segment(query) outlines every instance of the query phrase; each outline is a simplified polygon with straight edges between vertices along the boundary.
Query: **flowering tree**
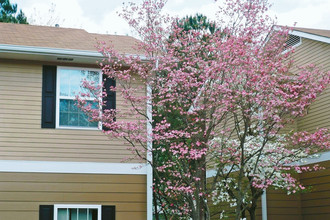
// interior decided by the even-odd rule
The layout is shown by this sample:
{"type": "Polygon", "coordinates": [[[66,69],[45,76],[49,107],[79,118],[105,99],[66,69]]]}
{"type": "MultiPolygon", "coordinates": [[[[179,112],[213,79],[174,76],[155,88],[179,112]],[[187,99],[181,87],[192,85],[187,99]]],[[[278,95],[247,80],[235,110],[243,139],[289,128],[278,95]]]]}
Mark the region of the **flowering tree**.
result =
{"type": "MultiPolygon", "coordinates": [[[[92,116],[93,120],[101,121],[107,135],[126,140],[129,144],[134,156],[148,162],[153,167],[155,180],[154,192],[162,197],[160,208],[168,209],[175,218],[210,219],[208,199],[212,196],[214,202],[227,201],[236,206],[236,219],[245,218],[245,211],[249,211],[253,220],[257,200],[267,186],[275,186],[293,191],[302,188],[286,170],[293,168],[295,172],[307,169],[294,166],[294,162],[315,152],[329,148],[329,137],[324,129],[312,134],[302,133],[280,134],[284,127],[297,117],[304,115],[308,107],[329,83],[329,72],[323,72],[311,64],[297,72],[290,72],[293,63],[291,56],[294,51],[282,52],[286,47],[285,43],[289,30],[284,28],[273,31],[273,21],[265,14],[269,6],[266,0],[246,0],[226,1],[225,6],[219,8],[219,18],[212,33],[201,29],[185,28],[177,19],[161,14],[166,0],[146,0],[140,5],[130,4],[124,8],[122,15],[137,32],[140,36],[142,42],[136,47],[141,56],[132,56],[122,55],[104,44],[100,45],[99,49],[107,58],[100,64],[105,75],[116,80],[118,86],[107,88],[123,98],[128,108],[112,110],[104,110],[101,115],[99,110],[92,108],[80,99],[80,107],[92,116]],[[216,176],[206,181],[206,167],[211,164],[216,176]],[[147,154],[154,155],[154,161],[148,159],[147,154]],[[129,121],[124,118],[136,118],[129,121]],[[161,161],[156,159],[162,155],[161,161]],[[150,148],[150,142],[154,147],[150,148]]],[[[99,105],[106,104],[106,92],[99,93],[98,87],[84,83],[91,93],[97,97],[102,94],[104,102],[99,105]]]]}

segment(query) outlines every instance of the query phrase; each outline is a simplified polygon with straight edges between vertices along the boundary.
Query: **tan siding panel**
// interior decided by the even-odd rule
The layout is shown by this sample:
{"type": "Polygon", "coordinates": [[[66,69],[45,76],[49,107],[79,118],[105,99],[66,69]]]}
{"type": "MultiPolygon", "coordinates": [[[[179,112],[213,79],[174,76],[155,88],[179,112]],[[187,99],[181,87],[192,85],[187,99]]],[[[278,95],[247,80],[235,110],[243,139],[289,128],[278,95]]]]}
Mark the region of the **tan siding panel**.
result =
{"type": "Polygon", "coordinates": [[[95,174],[66,174],[32,173],[1,173],[0,178],[0,182],[38,182],[61,183],[117,183],[146,183],[146,175],[117,175],[95,174]]]}
{"type": "Polygon", "coordinates": [[[97,183],[64,183],[60,184],[56,183],[52,183],[46,182],[48,183],[22,182],[0,182],[0,191],[29,192],[69,192],[80,193],[78,192],[87,193],[95,193],[99,192],[112,193],[145,193],[146,189],[145,184],[136,184],[138,183],[127,184],[119,183],[121,184],[97,183]]]}
{"type": "Polygon", "coordinates": [[[305,214],[303,217],[303,220],[326,220],[330,219],[330,214],[317,214],[309,215],[305,214]]]}
{"type": "MultiPolygon", "coordinates": [[[[0,61],[0,159],[37,160],[61,161],[118,162],[132,155],[127,149],[128,144],[121,140],[110,139],[99,131],[72,129],[41,129],[42,69],[42,64],[30,62],[8,61],[0,61]],[[78,150],[80,146],[84,150],[78,150]]],[[[117,95],[117,108],[125,110],[127,106],[121,98],[117,95]]],[[[124,118],[117,118],[117,120],[133,120],[133,117],[128,116],[124,118]]],[[[134,86],[140,85],[137,80],[134,86]]],[[[145,90],[141,90],[141,94],[144,94],[145,90]]]]}
{"type": "Polygon", "coordinates": [[[326,175],[328,176],[318,176],[314,178],[303,179],[302,181],[304,184],[305,185],[310,185],[319,184],[330,183],[330,175],[326,175]]]}
{"type": "Polygon", "coordinates": [[[72,202],[84,201],[92,203],[101,202],[108,202],[110,197],[113,202],[123,202],[127,201],[138,202],[145,199],[145,195],[140,193],[141,194],[133,193],[104,193],[106,192],[98,193],[83,193],[51,192],[44,193],[42,192],[0,192],[0,196],[2,201],[31,201],[31,198],[36,201],[44,202],[48,201],[52,201],[55,203],[62,203],[63,201],[72,202]]]}
{"type": "Polygon", "coordinates": [[[11,74],[6,75],[8,76],[1,76],[2,81],[7,82],[15,82],[19,84],[24,83],[32,84],[34,85],[38,85],[39,88],[42,82],[42,78],[38,77],[29,77],[29,74],[25,74],[21,76],[23,77],[15,77],[11,76],[11,74]]]}
{"type": "MultiPolygon", "coordinates": [[[[32,105],[26,105],[23,107],[21,107],[14,102],[8,103],[7,102],[2,104],[1,103],[1,107],[2,109],[11,110],[30,110],[39,112],[41,118],[41,105],[34,106],[32,105]]],[[[20,122],[19,120],[18,122],[20,122]]]]}
{"type": "Polygon", "coordinates": [[[322,206],[318,207],[304,207],[302,210],[302,214],[305,215],[318,213],[319,214],[330,214],[330,211],[328,206],[322,206]]]}
{"type": "Polygon", "coordinates": [[[274,215],[269,215],[267,218],[267,220],[301,220],[301,216],[299,215],[288,215],[272,214],[274,215]]]}
{"type": "MultiPolygon", "coordinates": [[[[12,109],[0,108],[0,114],[14,114],[18,115],[16,114],[32,115],[38,115],[40,118],[40,111],[36,110],[30,110],[23,108],[25,109],[12,109]]],[[[2,129],[1,127],[0,129],[2,129]]]]}
{"type": "MultiPolygon", "coordinates": [[[[302,208],[307,207],[313,207],[317,206],[315,207],[324,206],[322,205],[330,207],[330,198],[326,198],[328,199],[312,200],[304,200],[304,202],[302,204],[302,208]]],[[[329,186],[328,187],[329,189],[329,186]]]]}
{"type": "MultiPolygon", "coordinates": [[[[43,202],[33,202],[29,201],[23,202],[11,202],[7,201],[9,202],[0,202],[0,213],[3,211],[28,211],[34,209],[40,205],[48,205],[51,203],[43,202]]],[[[142,202],[140,203],[134,202],[126,203],[122,203],[118,202],[117,204],[116,202],[116,211],[119,212],[137,212],[142,210],[146,210],[146,203],[142,202]]],[[[90,204],[87,202],[83,201],[78,204],[90,204]]],[[[108,202],[103,204],[103,205],[107,205],[107,204],[111,205],[113,204],[108,202]]],[[[70,204],[67,202],[63,202],[63,204],[70,204]]]]}
{"type": "Polygon", "coordinates": [[[9,220],[37,220],[39,217],[39,211],[3,211],[1,212],[0,213],[0,219],[9,220]]]}
{"type": "MultiPolygon", "coordinates": [[[[305,117],[298,119],[297,123],[299,132],[305,130],[311,132],[315,131],[316,127],[320,128],[325,127],[330,128],[330,116],[329,112],[330,106],[330,88],[327,88],[316,100],[310,107],[308,113],[305,117]]],[[[326,71],[330,71],[330,64],[329,60],[330,54],[330,45],[328,44],[315,41],[303,38],[302,45],[297,48],[295,55],[295,60],[297,65],[304,65],[309,63],[313,63],[321,67],[326,71]]]]}
{"type": "Polygon", "coordinates": [[[322,219],[322,216],[330,216],[330,168],[329,170],[330,165],[330,161],[320,163],[320,167],[321,166],[325,167],[325,169],[320,171],[304,173],[300,175],[302,184],[312,187],[310,192],[302,194],[301,197],[302,211],[304,219],[322,219]]]}
{"type": "Polygon", "coordinates": [[[3,90],[10,91],[14,91],[13,93],[17,91],[21,91],[22,92],[27,91],[29,93],[35,93],[35,95],[39,95],[37,94],[41,93],[41,87],[28,87],[28,89],[25,87],[10,86],[6,85],[0,85],[0,89],[3,90]]]}
{"type": "Polygon", "coordinates": [[[91,204],[112,205],[116,205],[116,220],[123,220],[131,219],[142,220],[146,219],[146,175],[111,175],[89,174],[57,174],[35,173],[1,173],[0,178],[0,219],[12,219],[33,220],[38,219],[38,215],[39,205],[66,204],[91,204]]]}

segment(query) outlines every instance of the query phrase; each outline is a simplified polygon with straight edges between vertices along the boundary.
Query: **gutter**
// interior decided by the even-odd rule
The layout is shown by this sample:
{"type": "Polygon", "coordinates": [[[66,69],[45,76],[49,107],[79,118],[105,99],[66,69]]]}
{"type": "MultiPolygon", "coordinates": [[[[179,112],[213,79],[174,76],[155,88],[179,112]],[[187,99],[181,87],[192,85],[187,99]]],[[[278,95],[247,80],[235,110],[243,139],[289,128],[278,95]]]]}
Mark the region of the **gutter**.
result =
{"type": "Polygon", "coordinates": [[[68,49],[56,48],[38,47],[30,46],[12,45],[4,44],[0,44],[0,51],[3,52],[11,53],[26,54],[41,55],[56,56],[60,55],[62,56],[64,55],[77,57],[81,57],[88,58],[86,57],[95,58],[103,58],[102,54],[96,51],[78,50],[68,49]]]}
{"type": "MultiPolygon", "coordinates": [[[[102,53],[96,51],[82,50],[67,49],[61,48],[56,48],[40,47],[30,46],[14,45],[4,44],[0,44],[0,52],[3,53],[23,54],[27,55],[58,56],[69,56],[78,58],[93,59],[100,59],[105,58],[102,53]]],[[[128,57],[131,56],[141,57],[139,58],[143,61],[148,61],[147,57],[143,55],[127,54],[124,55],[128,57]]]]}

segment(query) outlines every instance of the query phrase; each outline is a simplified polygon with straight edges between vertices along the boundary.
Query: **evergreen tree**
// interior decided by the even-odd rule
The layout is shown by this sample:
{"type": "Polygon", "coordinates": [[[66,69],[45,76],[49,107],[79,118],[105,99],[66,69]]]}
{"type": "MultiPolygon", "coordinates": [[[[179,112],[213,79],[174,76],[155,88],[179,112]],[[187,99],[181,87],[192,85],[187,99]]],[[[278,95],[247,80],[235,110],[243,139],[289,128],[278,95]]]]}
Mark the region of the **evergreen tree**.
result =
{"type": "Polygon", "coordinates": [[[27,19],[21,9],[17,14],[17,4],[12,4],[11,5],[10,0],[0,0],[0,22],[11,23],[17,23],[24,24],[28,24],[27,19]]]}
{"type": "MultiPolygon", "coordinates": [[[[172,211],[184,205],[185,201],[184,197],[179,195],[174,198],[168,198],[167,193],[166,180],[175,178],[171,174],[171,169],[165,169],[160,173],[155,168],[153,173],[154,177],[154,192],[153,196],[155,220],[160,220],[162,219],[167,220],[173,218],[179,218],[179,215],[175,215],[172,211]]],[[[181,53],[184,58],[186,52],[185,49],[187,43],[180,41],[182,36],[194,35],[194,33],[201,33],[199,39],[201,44],[208,44],[208,36],[213,34],[217,31],[215,23],[209,21],[205,15],[199,14],[192,16],[187,16],[177,21],[177,26],[181,31],[178,33],[174,33],[168,38],[169,43],[176,41],[177,43],[177,53],[181,53]]],[[[153,116],[153,120],[154,126],[165,119],[171,124],[171,129],[182,130],[185,128],[186,124],[180,116],[180,110],[175,110],[167,111],[170,106],[153,106],[154,110],[160,114],[153,116]]],[[[158,141],[153,143],[153,162],[159,167],[166,165],[166,162],[172,160],[177,160],[177,156],[170,152],[170,145],[167,141],[160,142],[158,141]]],[[[158,73],[160,78],[167,78],[167,71],[159,71],[158,73]]],[[[187,161],[185,164],[189,167],[196,167],[197,170],[197,163],[187,161]]],[[[190,139],[184,138],[179,140],[187,143],[193,141],[190,139]]],[[[182,61],[178,61],[178,67],[182,67],[184,65],[182,61]]],[[[200,52],[208,55],[208,59],[210,59],[211,54],[204,51],[200,52]]],[[[158,93],[157,89],[153,89],[154,94],[158,93]]],[[[156,103],[162,100],[154,100],[156,103]]],[[[204,183],[202,187],[207,187],[204,183]]],[[[189,111],[189,108],[184,110],[189,111]]],[[[179,181],[180,177],[176,180],[179,181]]],[[[179,102],[177,106],[180,106],[179,102]]]]}

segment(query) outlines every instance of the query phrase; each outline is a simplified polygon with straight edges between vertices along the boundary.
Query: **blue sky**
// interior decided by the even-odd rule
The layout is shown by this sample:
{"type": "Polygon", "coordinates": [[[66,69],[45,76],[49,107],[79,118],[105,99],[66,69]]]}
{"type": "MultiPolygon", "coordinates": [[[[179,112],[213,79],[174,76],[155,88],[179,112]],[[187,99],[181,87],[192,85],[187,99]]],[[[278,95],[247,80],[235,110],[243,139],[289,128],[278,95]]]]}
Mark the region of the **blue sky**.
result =
{"type": "MultiPolygon", "coordinates": [[[[38,18],[40,22],[47,19],[47,12],[50,8],[53,2],[56,6],[56,15],[60,18],[58,23],[63,27],[83,28],[89,32],[100,33],[132,35],[128,26],[123,19],[119,18],[116,12],[121,10],[124,0],[41,0],[11,0],[12,3],[17,3],[19,8],[29,17],[33,16],[38,18]]],[[[296,21],[298,27],[302,27],[324,29],[330,29],[330,0],[269,0],[274,5],[271,9],[271,14],[277,16],[279,24],[292,26],[296,21]]],[[[168,13],[182,17],[189,14],[203,13],[211,18],[215,11],[213,0],[169,0],[165,9],[168,13]]],[[[137,3],[139,0],[130,0],[137,3]]]]}

